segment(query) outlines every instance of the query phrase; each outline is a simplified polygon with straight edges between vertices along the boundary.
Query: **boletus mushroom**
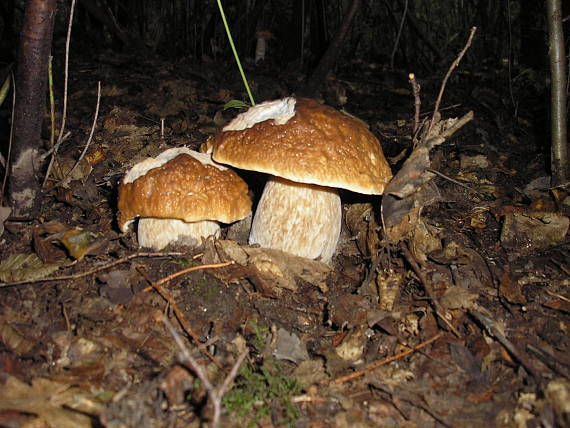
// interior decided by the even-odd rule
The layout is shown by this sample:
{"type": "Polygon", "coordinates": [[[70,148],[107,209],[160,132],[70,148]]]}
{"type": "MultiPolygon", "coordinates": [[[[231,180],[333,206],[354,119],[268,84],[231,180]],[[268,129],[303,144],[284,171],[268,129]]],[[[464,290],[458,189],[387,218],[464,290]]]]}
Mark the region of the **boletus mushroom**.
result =
{"type": "Polygon", "coordinates": [[[249,242],[260,246],[278,249],[300,256],[316,259],[329,263],[334,253],[340,234],[342,216],[340,199],[337,187],[364,194],[381,194],[392,175],[379,141],[361,121],[349,115],[310,99],[289,97],[259,104],[240,114],[217,135],[209,139],[206,146],[215,161],[242,169],[266,173],[271,175],[265,187],[254,216],[249,242]]]}
{"type": "Polygon", "coordinates": [[[218,222],[229,223],[245,218],[251,211],[251,201],[248,195],[248,186],[235,172],[212,161],[211,156],[182,147],[166,150],[155,158],[149,158],[133,166],[125,175],[120,184],[118,206],[118,223],[121,231],[126,232],[130,223],[139,216],[137,233],[139,246],[160,250],[170,244],[196,246],[200,244],[203,238],[211,235],[218,236],[220,229],[218,222]]]}

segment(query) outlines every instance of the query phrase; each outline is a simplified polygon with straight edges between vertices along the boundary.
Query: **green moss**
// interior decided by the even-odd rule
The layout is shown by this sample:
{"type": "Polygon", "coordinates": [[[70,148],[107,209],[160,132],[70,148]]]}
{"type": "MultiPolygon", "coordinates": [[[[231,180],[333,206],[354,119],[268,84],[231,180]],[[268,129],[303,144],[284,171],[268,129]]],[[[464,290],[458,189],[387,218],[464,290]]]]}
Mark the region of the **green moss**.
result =
{"type": "Polygon", "coordinates": [[[223,402],[226,409],[233,414],[248,427],[252,427],[269,415],[278,415],[274,423],[278,426],[294,426],[299,417],[299,413],[291,402],[290,397],[299,393],[300,388],[296,380],[284,374],[282,365],[272,357],[266,359],[261,367],[255,367],[250,364],[243,364],[238,373],[234,388],[225,395],[223,402]]]}

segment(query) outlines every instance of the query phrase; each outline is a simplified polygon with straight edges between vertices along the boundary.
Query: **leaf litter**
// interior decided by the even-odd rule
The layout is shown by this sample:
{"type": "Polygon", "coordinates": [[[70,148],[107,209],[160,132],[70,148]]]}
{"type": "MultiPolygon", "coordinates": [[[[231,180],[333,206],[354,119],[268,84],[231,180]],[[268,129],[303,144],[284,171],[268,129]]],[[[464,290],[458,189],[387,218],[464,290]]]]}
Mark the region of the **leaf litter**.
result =
{"type": "MultiPolygon", "coordinates": [[[[236,113],[221,110],[224,102],[239,96],[228,89],[181,78],[178,72],[159,83],[115,71],[117,79],[103,90],[110,102],[102,105],[101,127],[95,135],[92,155],[61,190],[47,194],[41,219],[31,223],[5,220],[0,269],[1,412],[4,424],[24,418],[42,426],[197,426],[213,417],[214,410],[204,383],[181,357],[173,336],[161,321],[166,315],[212,384],[221,385],[241,354],[249,352],[222,402],[224,426],[323,426],[514,426],[568,422],[570,347],[568,205],[516,156],[497,156],[497,149],[481,138],[489,125],[476,117],[456,135],[434,143],[410,147],[410,125],[398,118],[372,122],[380,109],[388,119],[396,93],[384,96],[365,81],[350,82],[355,94],[377,92],[376,99],[347,105],[360,117],[371,119],[371,129],[393,133],[383,149],[394,159],[396,176],[383,199],[351,195],[344,206],[344,225],[334,266],[244,244],[243,231],[234,231],[236,238],[205,241],[202,247],[140,258],[134,234],[119,235],[114,221],[117,181],[132,164],[167,148],[186,145],[195,150],[236,113]],[[200,266],[226,262],[223,267],[204,269],[200,266]],[[197,267],[177,277],[176,271],[197,267]]],[[[78,89],[72,100],[87,109],[93,95],[89,89],[78,89]]],[[[441,119],[431,131],[432,139],[454,126],[458,120],[441,119]]],[[[80,115],[71,119],[77,135],[86,135],[90,124],[80,115]]],[[[61,169],[72,163],[75,153],[71,146],[62,148],[61,169]]],[[[254,175],[252,190],[258,192],[264,181],[254,175]]],[[[145,65],[158,73],[162,64],[149,62],[145,65]]],[[[96,73],[82,82],[87,88],[97,78],[96,73]]],[[[465,117],[467,110],[459,109],[451,116],[465,117]]]]}

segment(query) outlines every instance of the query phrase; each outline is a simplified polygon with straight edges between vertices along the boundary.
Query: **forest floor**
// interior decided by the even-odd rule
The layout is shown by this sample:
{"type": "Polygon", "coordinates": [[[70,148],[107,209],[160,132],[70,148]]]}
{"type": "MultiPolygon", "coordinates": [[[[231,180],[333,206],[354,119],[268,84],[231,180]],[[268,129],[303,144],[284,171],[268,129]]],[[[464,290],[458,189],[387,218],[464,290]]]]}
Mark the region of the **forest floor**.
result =
{"type": "MultiPolygon", "coordinates": [[[[172,147],[185,146],[196,149],[239,112],[222,108],[231,99],[247,100],[233,64],[169,62],[106,52],[88,61],[71,61],[66,132],[71,133],[60,148],[38,218],[8,218],[0,240],[0,426],[21,427],[175,427],[200,426],[214,418],[214,401],[192,365],[201,367],[214,388],[220,388],[240,357],[246,355],[222,400],[222,426],[369,427],[479,427],[570,426],[570,238],[568,234],[569,198],[563,189],[549,189],[547,115],[540,113],[545,101],[527,79],[514,88],[516,115],[503,72],[489,70],[477,76],[458,73],[448,83],[441,110],[444,119],[460,117],[471,109],[476,117],[430,154],[431,168],[439,172],[431,182],[431,193],[401,226],[405,231],[398,242],[388,241],[379,227],[381,198],[342,192],[344,219],[341,241],[332,265],[277,256],[287,280],[256,277],[253,264],[222,265],[247,239],[240,229],[216,242],[209,240],[200,249],[170,248],[160,255],[138,248],[134,231],[121,235],[116,224],[118,180],[134,163],[172,147]],[[100,110],[91,145],[72,174],[68,174],[87,143],[95,112],[98,80],[101,84],[100,110]]],[[[327,86],[323,100],[364,120],[378,138],[395,174],[412,151],[413,100],[405,74],[387,73],[369,63],[345,67],[327,86]]],[[[249,75],[257,101],[289,95],[297,77],[261,66],[249,75]]],[[[441,78],[420,78],[423,113],[432,111],[441,78]]],[[[249,173],[246,177],[256,198],[265,178],[249,173]]],[[[56,94],[61,94],[61,76],[56,76],[56,94]]]]}

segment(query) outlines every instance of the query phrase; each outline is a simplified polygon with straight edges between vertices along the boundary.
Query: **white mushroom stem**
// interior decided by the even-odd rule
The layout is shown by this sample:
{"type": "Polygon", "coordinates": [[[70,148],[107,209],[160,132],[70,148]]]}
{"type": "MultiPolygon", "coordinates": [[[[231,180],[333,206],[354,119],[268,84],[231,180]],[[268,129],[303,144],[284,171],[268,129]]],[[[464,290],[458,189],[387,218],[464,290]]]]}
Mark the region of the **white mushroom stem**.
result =
{"type": "Polygon", "coordinates": [[[281,178],[273,177],[267,182],[257,208],[253,221],[249,240],[250,244],[258,244],[262,247],[278,249],[300,256],[313,259],[319,259],[325,263],[329,263],[335,251],[340,235],[342,212],[340,198],[336,189],[322,186],[298,183],[281,178]]]}
{"type": "Polygon", "coordinates": [[[174,219],[141,218],[138,222],[137,234],[138,238],[139,246],[153,249],[157,251],[161,250],[170,244],[183,245],[194,247],[198,246],[202,243],[202,239],[212,235],[218,238],[220,231],[220,225],[214,221],[203,221],[188,223],[181,220],[174,219]]]}

